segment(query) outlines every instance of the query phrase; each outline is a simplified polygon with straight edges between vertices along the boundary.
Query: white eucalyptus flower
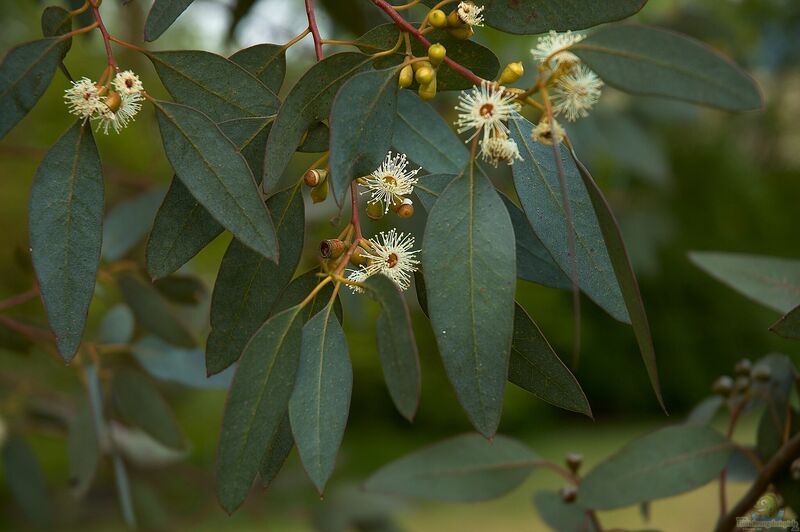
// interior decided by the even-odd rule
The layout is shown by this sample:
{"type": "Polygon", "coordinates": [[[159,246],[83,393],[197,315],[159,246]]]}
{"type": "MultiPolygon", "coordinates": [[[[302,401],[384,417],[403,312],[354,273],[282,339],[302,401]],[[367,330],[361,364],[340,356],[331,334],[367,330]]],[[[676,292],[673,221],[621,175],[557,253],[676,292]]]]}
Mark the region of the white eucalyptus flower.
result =
{"type": "Polygon", "coordinates": [[[513,165],[515,160],[523,160],[519,152],[518,146],[514,140],[507,137],[495,135],[481,141],[481,148],[480,153],[482,160],[497,167],[500,162],[507,162],[508,165],[513,165]]]}
{"type": "Polygon", "coordinates": [[[108,134],[110,127],[117,133],[128,126],[129,123],[135,120],[135,115],[141,110],[143,97],[138,93],[129,94],[119,93],[111,93],[118,94],[120,101],[118,108],[115,111],[107,104],[109,96],[104,99],[103,106],[97,117],[97,125],[96,132],[102,130],[104,134],[108,134]]]}
{"type": "Polygon", "coordinates": [[[554,134],[560,144],[563,140],[566,132],[554,118],[552,127],[545,116],[532,131],[531,136],[534,141],[544,144],[551,145],[553,144],[554,134]]]}
{"type": "Polygon", "coordinates": [[[584,34],[570,32],[558,33],[552,30],[548,34],[539,38],[536,47],[530,51],[535,61],[539,63],[554,63],[557,65],[563,63],[575,63],[579,62],[579,58],[567,50],[567,49],[585,38],[584,34]]]}
{"type": "Polygon", "coordinates": [[[141,81],[138,76],[132,70],[128,70],[116,74],[113,81],[113,84],[117,92],[121,94],[137,94],[143,92],[143,86],[141,81]]]}
{"type": "Polygon", "coordinates": [[[457,10],[458,14],[461,21],[470,26],[483,26],[483,16],[482,14],[485,8],[484,6],[478,6],[470,1],[463,1],[459,3],[457,10]]]}
{"type": "MultiPolygon", "coordinates": [[[[363,265],[359,269],[349,270],[347,272],[347,280],[358,283],[360,283],[364,281],[371,276],[363,265]]],[[[351,285],[347,285],[353,293],[363,293],[364,289],[358,286],[351,285]]]]}
{"type": "Polygon", "coordinates": [[[484,80],[480,87],[475,86],[468,90],[462,91],[459,97],[459,103],[455,108],[459,113],[455,125],[459,133],[475,128],[475,130],[468,140],[471,140],[482,131],[484,142],[497,131],[507,136],[509,131],[506,123],[521,106],[515,100],[515,95],[505,93],[505,87],[494,84],[484,80]]]}
{"type": "Polygon", "coordinates": [[[551,97],[554,114],[564,114],[569,121],[574,121],[579,118],[588,116],[588,112],[599,100],[604,83],[592,70],[581,64],[572,69],[569,73],[559,78],[552,90],[551,97]]]}
{"type": "Polygon", "coordinates": [[[415,240],[411,234],[399,233],[394,228],[387,232],[380,232],[378,237],[373,237],[369,241],[372,245],[370,250],[366,251],[363,256],[368,259],[368,264],[364,270],[368,277],[375,274],[383,274],[390,278],[400,289],[405,290],[410,286],[412,274],[417,270],[418,261],[415,256],[420,250],[412,250],[415,240]]]}
{"type": "Polygon", "coordinates": [[[418,180],[415,176],[419,172],[420,168],[412,171],[406,170],[409,163],[405,154],[394,154],[390,150],[381,165],[367,177],[363,184],[368,190],[361,193],[371,192],[369,203],[383,202],[386,214],[394,201],[403,202],[403,197],[411,193],[418,180]]]}
{"type": "Polygon", "coordinates": [[[64,98],[70,113],[86,120],[95,116],[101,112],[105,107],[98,92],[98,88],[93,81],[85,77],[73,82],[71,87],[65,90],[65,94],[64,98]]]}

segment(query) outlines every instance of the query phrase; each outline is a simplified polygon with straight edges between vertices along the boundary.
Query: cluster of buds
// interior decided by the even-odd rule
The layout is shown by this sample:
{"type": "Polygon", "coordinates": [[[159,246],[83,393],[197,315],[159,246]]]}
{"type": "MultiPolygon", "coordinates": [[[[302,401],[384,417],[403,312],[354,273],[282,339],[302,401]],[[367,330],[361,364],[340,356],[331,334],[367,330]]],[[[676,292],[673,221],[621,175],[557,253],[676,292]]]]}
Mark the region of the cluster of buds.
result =
{"type": "Polygon", "coordinates": [[[367,216],[374,221],[383,217],[391,209],[404,219],[412,216],[414,212],[413,201],[408,197],[412,192],[418,180],[416,176],[421,169],[407,170],[409,162],[405,154],[393,154],[390,150],[380,166],[369,175],[358,179],[358,183],[367,189],[361,193],[371,193],[367,205],[367,216]]]}
{"type": "Polygon", "coordinates": [[[315,204],[323,202],[327,198],[329,187],[329,183],[327,179],[328,173],[327,169],[321,169],[311,168],[303,175],[303,180],[306,185],[311,188],[310,195],[313,203],[315,204]]]}
{"type": "Polygon", "coordinates": [[[66,90],[64,98],[70,113],[82,118],[85,122],[89,120],[97,122],[97,131],[103,130],[106,135],[111,128],[118,133],[132,121],[141,109],[144,91],[142,84],[138,76],[132,70],[116,73],[114,77],[104,84],[102,78],[98,84],[85,77],[73,82],[71,87],[66,90]]]}
{"type": "Polygon", "coordinates": [[[485,8],[477,5],[470,1],[462,1],[449,15],[438,9],[431,10],[427,17],[428,23],[434,28],[447,30],[450,35],[456,38],[465,40],[471,38],[474,34],[473,27],[479,26],[483,26],[483,12],[485,8]]]}
{"type": "Polygon", "coordinates": [[[771,370],[767,365],[761,364],[753,365],[749,359],[742,359],[734,365],[734,372],[735,378],[724,375],[716,379],[712,385],[712,391],[716,394],[728,400],[731,405],[741,404],[749,400],[753,395],[753,386],[762,385],[769,382],[771,378],[771,370]]]}
{"type": "Polygon", "coordinates": [[[406,64],[401,68],[398,83],[401,88],[409,88],[415,80],[418,84],[418,94],[424,100],[430,100],[435,97],[437,90],[437,75],[438,69],[446,57],[446,50],[443,45],[436,43],[429,46],[427,59],[419,60],[413,60],[409,57],[406,64]]]}

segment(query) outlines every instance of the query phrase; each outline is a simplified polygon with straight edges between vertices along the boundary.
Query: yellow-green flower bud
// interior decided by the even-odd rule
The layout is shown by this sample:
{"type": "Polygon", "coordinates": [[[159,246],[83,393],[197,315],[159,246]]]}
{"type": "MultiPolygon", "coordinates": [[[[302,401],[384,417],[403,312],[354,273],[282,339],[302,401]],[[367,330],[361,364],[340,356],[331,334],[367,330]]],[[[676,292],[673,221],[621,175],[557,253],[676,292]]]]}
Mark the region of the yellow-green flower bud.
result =
{"type": "Polygon", "coordinates": [[[519,80],[523,76],[524,72],[524,68],[522,62],[515,62],[507,65],[503,71],[498,81],[502,85],[513,83],[519,80]]]}
{"type": "Polygon", "coordinates": [[[429,84],[434,78],[435,74],[434,69],[427,67],[422,67],[417,70],[415,74],[415,78],[417,82],[421,85],[429,84]]]}
{"type": "Polygon", "coordinates": [[[352,254],[350,258],[350,263],[355,266],[366,265],[369,259],[363,255],[363,251],[361,247],[356,247],[352,254]]]}
{"type": "Polygon", "coordinates": [[[436,77],[433,77],[430,83],[426,84],[421,84],[418,91],[418,95],[424,100],[431,100],[435,97],[437,88],[437,84],[436,77]]]}
{"type": "Polygon", "coordinates": [[[405,197],[402,201],[393,206],[393,208],[398,215],[402,218],[410,218],[414,213],[413,201],[405,197]]]}
{"type": "Polygon", "coordinates": [[[429,47],[428,52],[428,56],[431,63],[434,67],[438,67],[442,62],[446,55],[446,50],[444,46],[438,43],[435,43],[429,47]]]}
{"type": "Polygon", "coordinates": [[[423,60],[421,61],[417,61],[413,63],[412,62],[412,67],[415,72],[421,68],[427,67],[428,68],[433,68],[432,64],[428,61],[427,60],[423,60]]]}
{"type": "Polygon", "coordinates": [[[428,21],[430,25],[436,28],[440,29],[446,27],[448,23],[447,15],[440,9],[436,9],[429,12],[427,16],[428,21]]]}
{"type": "Polygon", "coordinates": [[[470,26],[464,25],[462,26],[448,29],[448,33],[455,38],[463,40],[469,40],[474,34],[474,32],[470,26]]]}
{"type": "Polygon", "coordinates": [[[464,22],[461,19],[458,14],[458,9],[453,9],[455,10],[451,11],[447,17],[447,25],[451,28],[456,28],[464,26],[464,22]]]}
{"type": "Polygon", "coordinates": [[[314,204],[320,203],[325,201],[327,197],[329,188],[329,183],[327,178],[320,183],[316,186],[311,189],[310,196],[314,204]]]}
{"type": "Polygon", "coordinates": [[[110,111],[115,113],[119,108],[121,104],[121,98],[118,92],[111,91],[108,95],[104,101],[105,105],[107,106],[110,111]]]}
{"type": "Polygon", "coordinates": [[[369,218],[373,220],[380,220],[384,215],[385,211],[384,206],[382,201],[376,201],[374,202],[370,202],[367,204],[366,213],[369,218]]]}
{"type": "Polygon", "coordinates": [[[400,88],[405,88],[409,87],[412,83],[414,79],[414,74],[413,69],[411,65],[405,65],[401,70],[399,76],[398,84],[400,88]]]}

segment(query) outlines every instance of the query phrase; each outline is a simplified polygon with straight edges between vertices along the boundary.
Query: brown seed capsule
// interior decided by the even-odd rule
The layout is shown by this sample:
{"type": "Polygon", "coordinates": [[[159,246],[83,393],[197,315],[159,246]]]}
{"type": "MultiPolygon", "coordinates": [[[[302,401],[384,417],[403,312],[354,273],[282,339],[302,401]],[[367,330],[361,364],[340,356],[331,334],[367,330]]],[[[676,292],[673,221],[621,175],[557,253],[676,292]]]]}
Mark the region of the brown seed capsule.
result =
{"type": "Polygon", "coordinates": [[[334,259],[343,255],[347,246],[343,241],[336,239],[331,239],[327,240],[323,240],[320,244],[320,255],[326,259],[334,259]]]}
{"type": "Polygon", "coordinates": [[[394,207],[395,212],[402,218],[410,218],[414,213],[413,201],[407,198],[403,200],[403,202],[394,207]]]}
{"type": "Polygon", "coordinates": [[[734,371],[736,375],[749,376],[752,370],[752,362],[748,359],[743,359],[736,363],[734,367],[734,371]]]}
{"type": "Polygon", "coordinates": [[[471,38],[474,34],[474,32],[470,26],[464,25],[462,26],[448,29],[448,33],[455,38],[462,40],[467,40],[471,38]]]}
{"type": "Polygon", "coordinates": [[[421,85],[418,90],[418,94],[422,100],[431,100],[436,96],[437,81],[435,76],[429,84],[421,85]]]}
{"type": "Polygon", "coordinates": [[[318,185],[324,181],[327,177],[327,170],[321,169],[310,169],[305,173],[303,178],[306,185],[310,187],[314,187],[318,185]]]}
{"type": "Polygon", "coordinates": [[[728,376],[721,376],[715,380],[712,386],[712,391],[720,396],[725,397],[729,396],[733,390],[734,386],[734,382],[732,378],[728,376]]]}
{"type": "Polygon", "coordinates": [[[428,48],[428,56],[431,63],[434,67],[438,67],[443,61],[446,56],[446,48],[442,45],[438,43],[435,43],[428,48]]]}
{"type": "Polygon", "coordinates": [[[515,62],[507,65],[504,69],[498,81],[502,85],[513,83],[519,80],[523,76],[524,72],[524,68],[522,62],[515,62]]]}
{"type": "Polygon", "coordinates": [[[577,497],[577,487],[570,485],[562,487],[559,491],[559,494],[562,500],[566,503],[571,503],[575,501],[577,497]]]}
{"type": "Polygon", "coordinates": [[[119,108],[121,104],[121,99],[120,95],[116,92],[112,91],[108,95],[104,101],[105,105],[108,107],[111,112],[116,112],[119,108]]]}
{"type": "Polygon", "coordinates": [[[416,81],[421,85],[428,84],[434,79],[435,74],[433,69],[428,67],[421,67],[416,71],[415,76],[416,81]]]}
{"type": "Polygon", "coordinates": [[[447,25],[451,28],[456,28],[464,26],[464,22],[461,19],[458,14],[457,9],[452,10],[447,16],[447,25]]]}
{"type": "Polygon", "coordinates": [[[565,458],[565,462],[570,471],[574,474],[576,474],[580,468],[582,464],[583,460],[583,455],[579,453],[568,453],[565,458]]]}
{"type": "Polygon", "coordinates": [[[311,189],[310,196],[314,204],[323,203],[326,199],[328,194],[329,186],[329,181],[326,179],[316,186],[311,189]]]}
{"type": "Polygon", "coordinates": [[[441,9],[436,9],[429,12],[427,16],[428,21],[430,25],[436,28],[440,29],[446,27],[448,22],[447,15],[441,9]]]}
{"type": "Polygon", "coordinates": [[[377,201],[373,202],[369,202],[367,205],[366,212],[368,217],[373,220],[378,220],[382,218],[385,214],[385,210],[384,205],[382,201],[377,201]]]}
{"type": "Polygon", "coordinates": [[[751,383],[751,379],[747,376],[740,376],[736,378],[734,389],[737,393],[744,394],[749,390],[751,383]]]}
{"type": "Polygon", "coordinates": [[[399,76],[398,83],[399,87],[404,88],[409,87],[412,83],[414,79],[414,73],[412,65],[405,65],[401,70],[399,76]]]}
{"type": "Polygon", "coordinates": [[[771,370],[768,366],[760,365],[753,368],[752,375],[755,380],[759,382],[766,382],[770,380],[771,376],[771,370]]]}

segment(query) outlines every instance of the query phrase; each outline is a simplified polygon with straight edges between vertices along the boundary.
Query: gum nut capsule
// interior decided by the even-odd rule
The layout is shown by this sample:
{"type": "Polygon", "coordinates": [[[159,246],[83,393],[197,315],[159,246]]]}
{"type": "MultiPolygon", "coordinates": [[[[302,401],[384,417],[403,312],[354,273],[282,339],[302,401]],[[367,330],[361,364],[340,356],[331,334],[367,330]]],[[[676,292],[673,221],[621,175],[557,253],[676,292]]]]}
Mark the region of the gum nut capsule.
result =
{"type": "Polygon", "coordinates": [[[562,500],[566,503],[571,503],[575,501],[577,497],[577,487],[570,485],[562,487],[559,491],[559,494],[562,500]]]}
{"type": "Polygon", "coordinates": [[[327,175],[327,171],[323,169],[310,169],[305,173],[303,178],[306,185],[310,187],[314,187],[318,185],[326,179],[327,175]]]}
{"type": "Polygon", "coordinates": [[[111,112],[116,112],[119,108],[121,104],[121,98],[119,93],[113,91],[109,93],[104,102],[111,112]]]}
{"type": "Polygon", "coordinates": [[[458,14],[458,10],[454,8],[454,10],[450,12],[447,16],[447,25],[452,28],[456,28],[464,26],[464,22],[461,19],[458,14]]]}
{"type": "Polygon", "coordinates": [[[427,17],[430,25],[436,28],[440,29],[446,27],[448,23],[447,16],[441,9],[437,9],[430,11],[427,17]]]}
{"type": "Polygon", "coordinates": [[[771,375],[771,371],[769,367],[765,365],[760,365],[755,367],[752,373],[753,378],[757,381],[761,382],[765,382],[770,380],[771,375]]]}
{"type": "Polygon", "coordinates": [[[350,258],[350,263],[355,266],[366,265],[369,259],[364,256],[363,249],[360,247],[356,247],[353,252],[350,258]]]}
{"type": "Polygon", "coordinates": [[[413,69],[411,65],[405,65],[401,70],[399,76],[398,85],[402,88],[406,88],[410,86],[413,82],[414,78],[414,73],[413,69]]]}
{"type": "Polygon", "coordinates": [[[453,37],[462,40],[467,40],[471,38],[474,34],[474,32],[470,26],[463,26],[454,28],[450,28],[448,31],[453,37]]]}
{"type": "Polygon", "coordinates": [[[732,392],[734,386],[734,382],[732,378],[728,376],[721,376],[716,380],[715,380],[712,386],[712,391],[717,394],[721,396],[726,397],[732,392]]]}
{"type": "Polygon", "coordinates": [[[428,67],[422,67],[416,71],[415,78],[417,82],[421,85],[425,84],[429,84],[432,80],[434,76],[434,72],[432,68],[428,67]]]}
{"type": "Polygon", "coordinates": [[[413,203],[410,199],[407,198],[397,207],[396,212],[401,218],[409,218],[414,215],[414,210],[413,203]]]}
{"type": "Polygon", "coordinates": [[[736,375],[749,376],[752,370],[752,362],[748,359],[742,359],[736,363],[734,367],[734,371],[736,375]]]}
{"type": "Polygon", "coordinates": [[[446,49],[442,44],[437,43],[430,46],[428,50],[428,56],[431,63],[435,67],[440,65],[444,59],[446,55],[446,49]]]}
{"type": "Polygon", "coordinates": [[[568,453],[565,458],[565,462],[568,467],[573,474],[577,473],[581,466],[583,462],[583,455],[579,453],[568,453]]]}
{"type": "Polygon", "coordinates": [[[327,240],[323,240],[320,244],[320,255],[326,259],[337,258],[344,254],[347,245],[342,241],[337,239],[329,239],[327,240]]]}
{"type": "Polygon", "coordinates": [[[384,215],[385,211],[383,203],[380,201],[374,201],[367,204],[366,212],[368,217],[373,220],[377,220],[381,219],[384,215]]]}

